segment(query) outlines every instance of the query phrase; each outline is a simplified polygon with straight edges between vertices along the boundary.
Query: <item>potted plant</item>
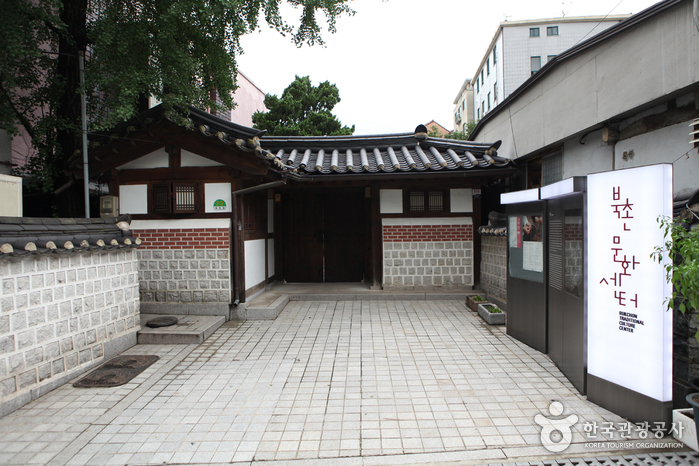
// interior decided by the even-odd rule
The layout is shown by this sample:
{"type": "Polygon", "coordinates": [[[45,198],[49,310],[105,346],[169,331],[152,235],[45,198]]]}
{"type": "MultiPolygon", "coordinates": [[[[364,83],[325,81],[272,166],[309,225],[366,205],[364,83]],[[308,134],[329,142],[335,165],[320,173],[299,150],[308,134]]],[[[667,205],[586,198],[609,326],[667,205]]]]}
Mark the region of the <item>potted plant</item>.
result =
{"type": "Polygon", "coordinates": [[[505,324],[506,320],[506,315],[503,310],[497,307],[494,304],[487,303],[483,304],[478,304],[478,314],[484,321],[490,325],[501,325],[505,324]]]}
{"type": "Polygon", "coordinates": [[[467,295],[466,302],[466,303],[470,309],[471,308],[474,312],[478,312],[478,305],[481,304],[487,303],[487,299],[480,295],[475,294],[477,295],[467,295]]]}
{"type": "MultiPolygon", "coordinates": [[[[673,285],[672,295],[667,301],[668,310],[678,310],[684,314],[690,311],[699,309],[699,229],[691,229],[689,223],[665,217],[658,217],[660,228],[664,230],[665,244],[655,247],[651,257],[661,262],[665,254],[670,260],[665,267],[667,281],[673,285]]],[[[673,421],[684,425],[686,432],[679,439],[688,446],[696,450],[699,444],[697,424],[699,417],[699,394],[696,390],[694,381],[689,381],[694,390],[686,396],[686,400],[693,409],[681,409],[673,411],[673,421]]],[[[699,218],[688,206],[690,216],[685,216],[685,220],[690,220],[692,216],[699,218]]],[[[699,341],[699,331],[694,337],[699,341]]]]}

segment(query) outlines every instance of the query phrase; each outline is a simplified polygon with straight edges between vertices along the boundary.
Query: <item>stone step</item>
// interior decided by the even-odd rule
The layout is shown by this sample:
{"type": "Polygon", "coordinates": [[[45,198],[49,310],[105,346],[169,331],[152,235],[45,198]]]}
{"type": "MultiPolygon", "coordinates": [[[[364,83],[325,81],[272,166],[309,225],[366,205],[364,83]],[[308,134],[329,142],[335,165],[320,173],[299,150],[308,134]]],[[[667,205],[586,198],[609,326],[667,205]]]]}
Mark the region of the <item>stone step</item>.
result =
{"type": "Polygon", "coordinates": [[[153,328],[147,327],[146,323],[153,318],[164,317],[160,314],[141,314],[141,329],[138,333],[138,344],[198,344],[202,343],[220,327],[225,323],[225,317],[218,316],[177,315],[178,323],[169,327],[153,328]]]}

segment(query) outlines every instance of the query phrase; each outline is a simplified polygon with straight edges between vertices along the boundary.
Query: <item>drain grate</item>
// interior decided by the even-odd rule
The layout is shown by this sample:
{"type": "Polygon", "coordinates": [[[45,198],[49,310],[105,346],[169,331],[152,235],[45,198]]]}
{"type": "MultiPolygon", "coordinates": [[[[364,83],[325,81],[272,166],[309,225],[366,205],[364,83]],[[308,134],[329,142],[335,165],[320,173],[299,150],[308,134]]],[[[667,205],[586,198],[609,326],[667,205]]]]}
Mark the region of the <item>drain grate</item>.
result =
{"type": "Polygon", "coordinates": [[[126,384],[159,359],[159,356],[149,355],[129,355],[115,357],[86,376],[82,378],[73,384],[74,387],[82,388],[103,387],[114,387],[126,384]]]}
{"type": "Polygon", "coordinates": [[[490,464],[487,466],[588,466],[650,466],[699,465],[699,453],[692,451],[681,452],[661,453],[646,453],[640,454],[577,458],[561,458],[549,460],[511,463],[500,463],[490,464]]]}

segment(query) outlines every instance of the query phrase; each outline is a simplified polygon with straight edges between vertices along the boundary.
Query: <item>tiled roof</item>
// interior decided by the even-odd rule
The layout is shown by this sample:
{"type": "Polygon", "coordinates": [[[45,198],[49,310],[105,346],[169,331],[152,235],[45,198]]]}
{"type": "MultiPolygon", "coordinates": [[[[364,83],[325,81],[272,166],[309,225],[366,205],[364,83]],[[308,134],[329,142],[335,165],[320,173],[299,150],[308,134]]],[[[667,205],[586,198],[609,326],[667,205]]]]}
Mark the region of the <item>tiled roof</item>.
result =
{"type": "Polygon", "coordinates": [[[35,254],[74,253],[86,251],[94,251],[133,248],[140,246],[141,240],[133,237],[130,228],[131,216],[125,215],[117,218],[95,219],[70,218],[0,217],[0,260],[13,257],[35,254]]]}
{"type": "Polygon", "coordinates": [[[386,173],[453,172],[506,167],[513,166],[511,160],[497,156],[497,149],[500,145],[500,141],[490,144],[427,137],[425,133],[417,131],[413,133],[371,136],[295,137],[263,136],[260,140],[261,146],[272,154],[277,160],[300,176],[309,175],[316,175],[386,173]]]}
{"type": "Polygon", "coordinates": [[[485,225],[487,226],[482,226],[478,228],[478,233],[484,236],[507,236],[507,226],[497,226],[485,225]]]}

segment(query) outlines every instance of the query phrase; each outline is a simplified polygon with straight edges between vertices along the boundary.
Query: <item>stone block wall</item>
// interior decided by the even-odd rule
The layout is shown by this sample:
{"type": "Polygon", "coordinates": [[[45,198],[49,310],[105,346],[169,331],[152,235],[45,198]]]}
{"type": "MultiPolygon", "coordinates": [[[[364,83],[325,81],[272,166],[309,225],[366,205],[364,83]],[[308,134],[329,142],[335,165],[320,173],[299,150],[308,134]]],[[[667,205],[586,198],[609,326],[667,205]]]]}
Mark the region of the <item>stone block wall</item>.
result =
{"type": "Polygon", "coordinates": [[[0,279],[2,283],[0,298],[0,392],[1,396],[0,415],[4,415],[136,344],[136,332],[140,329],[138,283],[138,267],[136,249],[110,251],[35,255],[0,261],[0,279]]]}
{"type": "MultiPolygon", "coordinates": [[[[205,304],[218,304],[222,311],[226,313],[231,299],[230,245],[228,228],[203,228],[199,229],[178,229],[134,230],[134,234],[143,241],[138,251],[139,259],[139,292],[145,312],[157,312],[150,304],[179,304],[194,307],[205,304]]],[[[169,312],[180,313],[171,309],[169,312]]],[[[181,313],[192,313],[186,310],[181,313]]]]}
{"type": "Polygon", "coordinates": [[[383,283],[385,289],[400,289],[426,287],[473,287],[473,225],[383,225],[384,272],[383,283]]]}
{"type": "Polygon", "coordinates": [[[483,234],[481,237],[481,250],[480,283],[481,287],[488,295],[497,299],[503,302],[507,301],[507,236],[493,236],[483,234]]]}

